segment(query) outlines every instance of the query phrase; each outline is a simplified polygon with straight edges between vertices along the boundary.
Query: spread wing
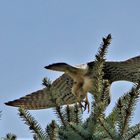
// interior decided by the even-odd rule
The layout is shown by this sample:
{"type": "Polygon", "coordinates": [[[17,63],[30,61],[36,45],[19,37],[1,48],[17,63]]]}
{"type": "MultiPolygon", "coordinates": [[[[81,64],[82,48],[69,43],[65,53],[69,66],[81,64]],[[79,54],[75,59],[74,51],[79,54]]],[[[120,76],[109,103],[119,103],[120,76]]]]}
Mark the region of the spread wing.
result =
{"type": "Polygon", "coordinates": [[[112,82],[117,81],[123,80],[132,82],[136,83],[140,81],[140,56],[136,56],[136,57],[131,58],[125,61],[115,62],[105,62],[104,73],[105,73],[104,78],[107,79],[112,82]]]}
{"type": "MultiPolygon", "coordinates": [[[[23,107],[27,109],[32,109],[30,110],[37,109],[43,109],[58,106],[63,105],[72,104],[77,102],[77,99],[71,92],[72,87],[73,83],[73,79],[69,76],[67,74],[63,74],[63,75],[56,79],[52,84],[50,88],[44,88],[41,90],[39,90],[23,97],[22,97],[19,99],[5,103],[6,105],[18,107],[22,106],[23,107]]],[[[105,65],[103,70],[104,72],[104,79],[108,79],[111,83],[115,81],[124,80],[134,82],[136,82],[140,81],[140,56],[138,56],[133,58],[132,58],[125,61],[117,62],[105,62],[105,65]]],[[[50,65],[45,67],[45,68],[55,70],[61,71],[65,71],[69,70],[70,72],[75,73],[78,69],[69,65],[65,63],[58,63],[56,64],[50,65]]],[[[94,61],[88,63],[89,67],[94,68],[94,61]]]]}
{"type": "Polygon", "coordinates": [[[5,103],[6,105],[18,107],[22,107],[26,109],[33,110],[49,108],[62,105],[72,104],[77,102],[76,97],[71,93],[71,89],[73,84],[73,79],[72,81],[71,77],[66,74],[64,74],[58,78],[54,81],[50,87],[47,87],[37,91],[13,101],[8,101],[10,102],[5,103]]]}

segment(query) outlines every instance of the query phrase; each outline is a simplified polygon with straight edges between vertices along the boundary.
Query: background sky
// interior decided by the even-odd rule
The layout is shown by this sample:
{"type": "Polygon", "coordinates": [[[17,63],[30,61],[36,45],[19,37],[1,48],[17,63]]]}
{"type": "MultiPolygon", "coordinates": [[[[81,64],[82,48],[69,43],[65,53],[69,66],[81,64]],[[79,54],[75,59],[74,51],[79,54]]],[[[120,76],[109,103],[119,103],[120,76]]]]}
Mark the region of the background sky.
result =
{"type": "MultiPolygon", "coordinates": [[[[140,55],[140,0],[119,0],[115,1],[109,0],[104,1],[102,0],[48,0],[0,0],[0,79],[0,110],[2,110],[2,116],[0,122],[0,138],[10,132],[16,134],[18,138],[30,138],[31,134],[28,129],[28,128],[17,114],[18,113],[17,108],[11,107],[4,105],[4,102],[16,99],[20,97],[42,88],[41,82],[44,77],[47,76],[53,80],[58,77],[62,73],[48,71],[43,68],[46,65],[56,62],[66,62],[70,64],[79,64],[88,62],[94,60],[96,54],[101,42],[102,38],[111,32],[113,39],[107,55],[107,60],[112,60],[116,61],[123,60],[139,55],[140,55]]],[[[126,82],[117,82],[112,85],[111,90],[112,100],[106,112],[110,112],[118,98],[123,95],[123,93],[128,91],[132,87],[132,83],[126,82]]],[[[43,128],[53,119],[56,119],[55,115],[52,109],[45,109],[47,110],[29,111],[36,118],[43,128]]],[[[140,102],[138,102],[132,123],[133,124],[140,122],[140,102]]],[[[87,112],[85,112],[83,117],[87,116],[87,112]]]]}

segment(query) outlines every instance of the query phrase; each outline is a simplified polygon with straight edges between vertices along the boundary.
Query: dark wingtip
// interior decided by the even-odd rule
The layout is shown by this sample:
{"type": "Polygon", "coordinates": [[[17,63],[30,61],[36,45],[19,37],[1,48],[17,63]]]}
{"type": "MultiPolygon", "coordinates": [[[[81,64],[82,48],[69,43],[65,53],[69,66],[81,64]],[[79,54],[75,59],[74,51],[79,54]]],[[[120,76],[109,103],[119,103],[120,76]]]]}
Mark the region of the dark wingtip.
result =
{"type": "Polygon", "coordinates": [[[17,107],[17,102],[16,101],[18,100],[13,100],[15,101],[10,101],[3,104],[10,106],[14,106],[17,107]]]}
{"type": "Polygon", "coordinates": [[[56,64],[50,64],[50,65],[43,67],[46,69],[52,69],[52,67],[56,64]]]}
{"type": "Polygon", "coordinates": [[[47,66],[43,67],[46,69],[52,69],[52,67],[57,66],[61,65],[59,66],[63,65],[67,65],[68,64],[64,63],[60,62],[62,63],[57,63],[51,64],[47,66]]]}
{"type": "Polygon", "coordinates": [[[8,102],[5,102],[7,103],[3,103],[6,105],[8,105],[8,102]]]}
{"type": "Polygon", "coordinates": [[[49,69],[50,65],[44,67],[45,69],[49,69]]]}
{"type": "Polygon", "coordinates": [[[12,106],[12,102],[10,101],[3,104],[6,104],[4,105],[12,106]]]}

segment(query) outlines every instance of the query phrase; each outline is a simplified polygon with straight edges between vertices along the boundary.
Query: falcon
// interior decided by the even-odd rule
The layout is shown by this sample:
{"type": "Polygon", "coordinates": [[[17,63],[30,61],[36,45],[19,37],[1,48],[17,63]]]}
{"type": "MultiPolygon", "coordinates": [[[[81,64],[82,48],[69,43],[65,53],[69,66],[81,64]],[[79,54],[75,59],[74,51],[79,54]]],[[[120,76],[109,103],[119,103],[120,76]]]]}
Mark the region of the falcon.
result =
{"type": "MultiPolygon", "coordinates": [[[[64,72],[64,74],[59,77],[49,86],[20,98],[13,101],[10,101],[4,104],[17,107],[22,107],[26,109],[31,110],[44,109],[59,106],[71,104],[78,102],[82,102],[85,97],[87,101],[87,92],[90,92],[93,86],[93,76],[95,64],[95,60],[86,64],[81,65],[77,66],[72,66],[68,64],[64,63],[57,63],[46,66],[44,67],[47,69],[64,72]]],[[[104,65],[103,70],[104,74],[103,79],[108,80],[110,84],[111,84],[116,81],[129,81],[135,83],[139,82],[140,80],[140,56],[139,56],[132,58],[125,61],[106,61],[104,65]]]]}

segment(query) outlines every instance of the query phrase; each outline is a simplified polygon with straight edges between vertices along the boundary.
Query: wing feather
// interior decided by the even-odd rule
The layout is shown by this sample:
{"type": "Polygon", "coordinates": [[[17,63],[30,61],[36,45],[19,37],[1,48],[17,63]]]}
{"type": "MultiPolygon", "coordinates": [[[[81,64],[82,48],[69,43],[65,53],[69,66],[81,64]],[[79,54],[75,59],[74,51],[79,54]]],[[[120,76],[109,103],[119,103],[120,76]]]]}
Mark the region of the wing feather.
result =
{"type": "Polygon", "coordinates": [[[77,102],[76,97],[71,93],[71,89],[73,84],[73,81],[71,77],[66,74],[63,74],[63,75],[56,79],[52,84],[50,88],[48,87],[42,89],[34,92],[25,96],[20,98],[13,101],[10,101],[4,104],[11,106],[20,107],[22,107],[31,110],[44,109],[53,107],[63,105],[72,104],[77,102]]]}

